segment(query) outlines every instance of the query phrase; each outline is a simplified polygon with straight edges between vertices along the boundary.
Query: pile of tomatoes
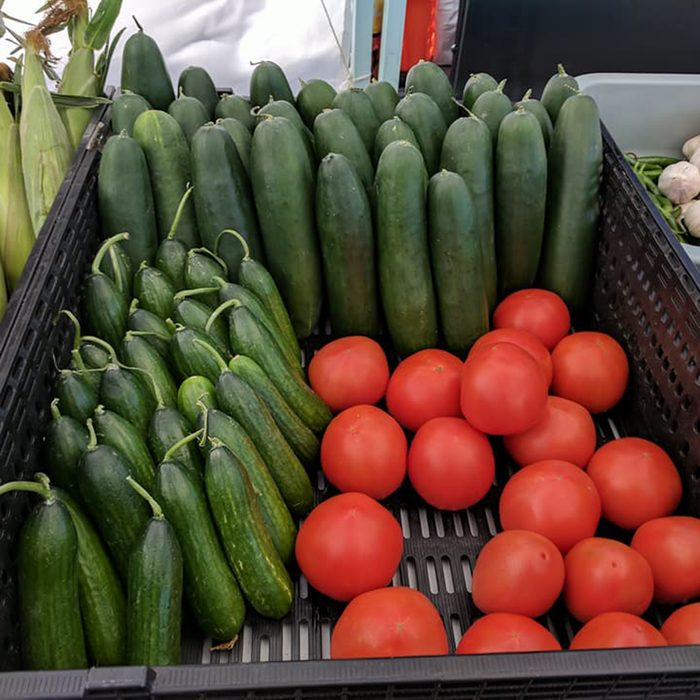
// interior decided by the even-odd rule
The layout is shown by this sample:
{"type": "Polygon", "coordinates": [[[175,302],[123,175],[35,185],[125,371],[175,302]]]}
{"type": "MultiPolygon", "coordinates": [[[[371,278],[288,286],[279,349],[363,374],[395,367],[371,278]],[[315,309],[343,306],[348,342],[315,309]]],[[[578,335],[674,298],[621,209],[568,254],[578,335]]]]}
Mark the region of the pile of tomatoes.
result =
{"type": "Polygon", "coordinates": [[[500,440],[518,468],[500,493],[499,514],[502,530],[480,552],[473,571],[472,598],[483,615],[465,631],[456,652],[475,653],[556,650],[562,648],[551,632],[537,621],[560,599],[582,626],[571,642],[570,649],[648,646],[700,642],[700,603],[677,609],[659,630],[641,618],[652,602],[681,603],[700,596],[700,519],[673,515],[682,500],[682,482],[670,457],[659,446],[640,438],[618,438],[597,449],[597,434],[592,415],[610,410],[624,395],[630,369],[623,348],[610,336],[596,332],[570,333],[570,317],[564,301],[551,292],[532,289],[511,294],[494,310],[493,328],[473,345],[466,361],[440,349],[423,350],[403,360],[391,374],[382,346],[363,336],[332,341],[315,355],[308,368],[311,386],[337,414],[326,430],[321,447],[321,463],[326,479],[342,493],[321,503],[301,525],[296,546],[298,564],[311,585],[329,597],[349,603],[332,631],[331,654],[333,658],[446,654],[449,648],[443,622],[433,604],[416,589],[389,586],[404,552],[400,523],[378,502],[396,491],[407,479],[420,497],[435,508],[458,511],[476,505],[491,490],[495,475],[494,440],[500,440]],[[602,519],[614,526],[621,539],[596,537],[602,519]]]}

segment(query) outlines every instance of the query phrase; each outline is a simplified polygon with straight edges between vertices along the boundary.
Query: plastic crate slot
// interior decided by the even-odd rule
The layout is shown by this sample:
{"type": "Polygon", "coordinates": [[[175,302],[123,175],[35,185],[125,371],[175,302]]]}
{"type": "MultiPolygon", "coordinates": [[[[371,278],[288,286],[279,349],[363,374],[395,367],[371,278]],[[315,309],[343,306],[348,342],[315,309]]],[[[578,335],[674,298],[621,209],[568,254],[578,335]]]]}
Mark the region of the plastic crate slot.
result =
{"type": "Polygon", "coordinates": [[[471,510],[467,510],[466,513],[467,520],[469,531],[472,537],[477,538],[479,535],[479,530],[475,519],[473,514],[471,510]]]}
{"type": "Polygon", "coordinates": [[[282,639],[282,644],[281,655],[282,661],[288,661],[292,659],[292,633],[293,631],[291,623],[287,618],[282,621],[281,637],[282,639]]]}
{"type": "Polygon", "coordinates": [[[489,507],[485,507],[484,512],[486,519],[488,529],[491,536],[495,536],[497,533],[497,529],[495,520],[492,512],[489,507]]]}
{"type": "Polygon", "coordinates": [[[453,594],[455,592],[454,583],[452,572],[451,562],[448,556],[443,556],[441,559],[442,570],[444,583],[445,587],[445,591],[449,594],[453,594]]]}
{"type": "Polygon", "coordinates": [[[298,627],[299,649],[299,660],[309,660],[309,623],[305,620],[301,620],[298,627]]]}
{"type": "Polygon", "coordinates": [[[414,589],[418,589],[418,584],[416,568],[416,563],[414,557],[408,556],[405,560],[406,579],[406,583],[410,588],[414,589]]]}
{"type": "Polygon", "coordinates": [[[463,556],[460,560],[461,567],[463,579],[465,583],[466,587],[468,593],[471,594],[472,590],[472,571],[471,564],[467,556],[463,556]]]}
{"type": "Polygon", "coordinates": [[[436,567],[435,560],[431,555],[426,558],[426,567],[428,576],[428,580],[429,588],[431,594],[436,595],[439,593],[439,589],[437,573],[436,567]]]}
{"type": "Polygon", "coordinates": [[[323,659],[329,659],[331,655],[331,622],[327,619],[321,620],[321,655],[323,659]]]}
{"type": "Polygon", "coordinates": [[[433,515],[435,527],[435,533],[438,538],[445,538],[445,531],[443,519],[442,512],[438,510],[434,510],[433,515]]]}
{"type": "Polygon", "coordinates": [[[426,509],[421,507],[418,510],[420,528],[421,534],[424,539],[428,539],[430,536],[430,532],[426,509]]]}
{"type": "Polygon", "coordinates": [[[308,598],[309,593],[309,589],[308,582],[306,578],[303,574],[300,574],[298,582],[298,595],[300,599],[304,600],[308,598]]]}
{"type": "Polygon", "coordinates": [[[455,535],[460,538],[464,536],[464,532],[462,518],[461,514],[459,512],[455,512],[452,514],[453,526],[454,524],[455,535]]]}
{"type": "Polygon", "coordinates": [[[266,662],[270,660],[270,640],[268,636],[264,635],[259,639],[259,662],[266,662]]]}
{"type": "Polygon", "coordinates": [[[327,487],[327,483],[325,477],[322,470],[317,470],[317,490],[324,493],[327,487]]]}
{"type": "Polygon", "coordinates": [[[410,521],[407,509],[402,506],[399,510],[399,516],[402,532],[404,539],[410,539],[411,535],[410,525],[410,521]]]}

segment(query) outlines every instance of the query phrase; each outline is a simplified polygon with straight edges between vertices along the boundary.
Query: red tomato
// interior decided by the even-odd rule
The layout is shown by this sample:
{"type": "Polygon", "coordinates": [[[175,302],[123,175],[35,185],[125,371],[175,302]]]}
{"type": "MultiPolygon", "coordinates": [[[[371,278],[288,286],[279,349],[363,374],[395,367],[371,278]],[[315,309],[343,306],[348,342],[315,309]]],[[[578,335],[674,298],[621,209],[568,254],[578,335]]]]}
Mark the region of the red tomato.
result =
{"type": "Polygon", "coordinates": [[[537,361],[545,375],[548,387],[551,383],[553,373],[551,356],[547,348],[538,337],[526,331],[508,328],[504,328],[488,332],[481,336],[474,344],[469,353],[470,357],[482,351],[484,348],[499,342],[511,343],[520,347],[527,352],[537,361]]]}
{"type": "Polygon", "coordinates": [[[472,592],[473,602],[484,613],[505,612],[525,615],[531,617],[538,617],[548,611],[561,593],[564,582],[564,563],[561,553],[551,541],[539,534],[521,530],[513,530],[498,534],[482,548],[473,571],[472,592]]]}
{"type": "Polygon", "coordinates": [[[504,445],[515,461],[521,466],[548,459],[562,460],[573,463],[582,468],[586,465],[595,451],[596,443],[596,429],[590,413],[582,406],[572,401],[549,395],[542,419],[527,431],[513,435],[509,435],[504,438],[504,445]]]}
{"type": "Polygon", "coordinates": [[[560,340],[569,333],[571,324],[569,311],[563,300],[555,292],[539,289],[526,289],[512,293],[500,302],[493,313],[493,327],[498,329],[503,328],[512,328],[527,331],[539,337],[548,349],[552,350],[560,340]]]}
{"type": "Polygon", "coordinates": [[[651,568],[645,558],[630,547],[620,542],[606,538],[590,537],[579,542],[569,551],[564,560],[566,573],[564,592],[565,603],[573,616],[583,623],[604,612],[628,612],[635,615],[642,615],[651,603],[654,590],[654,582],[651,568]]]}
{"type": "Polygon", "coordinates": [[[448,653],[447,635],[440,615],[429,599],[419,591],[404,587],[390,587],[363,593],[351,601],[338,619],[331,636],[331,659],[444,655],[448,653]]]}
{"type": "Polygon", "coordinates": [[[513,475],[506,484],[500,497],[499,510],[501,523],[504,530],[527,530],[539,533],[550,540],[564,553],[581,540],[594,535],[600,518],[601,510],[600,498],[591,479],[580,469],[571,463],[550,459],[530,465],[513,475]]]}
{"type": "Polygon", "coordinates": [[[522,615],[503,613],[491,613],[477,620],[466,630],[459,643],[456,650],[457,654],[503,653],[518,652],[553,651],[561,650],[561,646],[554,636],[544,627],[530,618],[522,615]]]}
{"type": "Polygon", "coordinates": [[[364,336],[349,336],[332,341],[319,350],[311,359],[308,370],[309,381],[312,388],[333,411],[337,412],[354,405],[363,404],[374,404],[381,400],[384,396],[389,378],[389,368],[385,353],[377,342],[364,336]]]}
{"type": "Polygon", "coordinates": [[[671,459],[662,448],[647,440],[636,438],[623,438],[609,442],[596,451],[587,467],[587,472],[596,485],[601,497],[604,517],[617,526],[627,529],[635,529],[648,520],[672,514],[679,505],[682,494],[682,485],[680,477],[671,459]]]}
{"type": "Polygon", "coordinates": [[[474,427],[485,433],[495,435],[505,435],[522,432],[537,423],[544,414],[547,397],[547,385],[539,365],[525,350],[511,343],[497,343],[488,346],[482,351],[468,358],[464,365],[462,373],[461,406],[463,414],[474,427]]]}
{"type": "Polygon", "coordinates": [[[408,476],[417,493],[427,502],[437,508],[449,510],[459,510],[467,508],[481,500],[491,488],[495,474],[495,464],[492,448],[487,438],[469,425],[466,420],[459,418],[435,418],[424,424],[415,435],[408,456],[408,476]]]}
{"type": "Polygon", "coordinates": [[[299,529],[295,547],[296,558],[302,572],[312,586],[329,597],[346,602],[363,592],[385,586],[391,581],[403,553],[403,538],[401,528],[391,513],[376,501],[362,493],[346,493],[331,498],[318,505],[309,515],[299,529]]]}
{"type": "Polygon", "coordinates": [[[667,641],[669,645],[677,645],[700,644],[700,603],[694,603],[678,609],[669,616],[661,627],[661,632],[667,641]]]}
{"type": "Polygon", "coordinates": [[[641,618],[626,612],[606,612],[588,621],[575,636],[570,645],[570,650],[583,649],[623,648],[663,646],[667,646],[667,642],[659,631],[650,624],[641,618]]]}
{"type": "Polygon", "coordinates": [[[566,337],[560,341],[552,353],[553,371],[552,393],[579,403],[593,413],[604,412],[616,405],[622,397],[627,385],[629,370],[627,358],[623,349],[611,336],[596,332],[579,332],[566,337]]]}
{"type": "Polygon", "coordinates": [[[645,557],[651,566],[655,584],[654,600],[663,603],[680,603],[700,595],[700,519],[686,516],[669,516],[648,521],[639,527],[632,539],[631,546],[645,557]]]}
{"type": "Polygon", "coordinates": [[[387,410],[406,428],[414,432],[427,421],[436,417],[461,416],[460,403],[460,389],[462,362],[459,358],[445,351],[437,349],[428,349],[416,353],[403,360],[394,371],[389,381],[386,394],[387,410]]]}
{"type": "Polygon", "coordinates": [[[407,458],[407,440],[401,427],[389,414],[373,406],[360,405],[346,409],[335,417],[328,426],[321,442],[321,463],[324,474],[335,487],[344,492],[350,491],[361,492],[377,499],[385,498],[400,486],[406,474],[407,458]]]}

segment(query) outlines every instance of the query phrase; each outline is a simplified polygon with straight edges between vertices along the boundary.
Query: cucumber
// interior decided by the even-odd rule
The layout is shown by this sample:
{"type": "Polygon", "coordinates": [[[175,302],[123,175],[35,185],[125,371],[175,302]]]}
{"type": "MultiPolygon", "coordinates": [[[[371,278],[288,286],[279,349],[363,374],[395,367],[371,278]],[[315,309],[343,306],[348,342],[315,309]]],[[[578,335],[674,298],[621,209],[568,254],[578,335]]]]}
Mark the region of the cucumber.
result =
{"type": "MultiPolygon", "coordinates": [[[[398,354],[403,357],[425,348],[436,347],[438,338],[437,310],[428,247],[426,200],[427,176],[419,150],[404,140],[388,144],[379,161],[376,178],[377,240],[379,276],[382,302],[390,337],[398,354]]],[[[414,93],[410,98],[419,97],[422,93],[414,93]]]]}
{"type": "Polygon", "coordinates": [[[183,568],[182,553],[174,529],[165,518],[159,504],[139,486],[130,481],[151,505],[153,515],[147,522],[135,544],[129,560],[128,575],[128,610],[127,617],[128,661],[129,665],[152,666],[172,665],[180,663],[180,648],[183,581],[183,568]]]}
{"type": "Polygon", "coordinates": [[[61,370],[55,384],[56,396],[65,414],[82,424],[89,418],[97,405],[98,397],[93,385],[79,372],[68,370],[61,370]]]}
{"type": "Polygon", "coordinates": [[[381,122],[375,111],[371,100],[361,88],[349,88],[338,93],[333,100],[332,108],[343,110],[350,118],[355,125],[362,139],[368,154],[372,152],[376,134],[381,122]]]}
{"type": "Polygon", "coordinates": [[[471,109],[477,98],[485,92],[496,90],[498,86],[498,82],[490,74],[482,73],[471,74],[464,87],[463,94],[463,104],[466,109],[471,109]]]}
{"type": "Polygon", "coordinates": [[[309,129],[313,129],[316,117],[325,109],[331,108],[333,100],[338,92],[329,83],[321,79],[313,79],[308,81],[301,80],[301,88],[297,96],[296,105],[301,115],[304,122],[309,129]]]}
{"type": "MultiPolygon", "coordinates": [[[[161,240],[167,237],[183,196],[188,189],[191,178],[188,143],[179,124],[171,115],[163,111],[151,110],[138,116],[134,126],[134,138],[142,148],[146,157],[154,198],[159,236],[161,240]]],[[[189,248],[198,245],[199,239],[194,208],[191,201],[187,200],[180,214],[180,221],[174,236],[183,242],[189,248]]]]}
{"type": "Polygon", "coordinates": [[[159,394],[164,406],[175,406],[177,402],[177,388],[164,360],[155,348],[143,337],[136,335],[134,331],[128,331],[125,336],[120,347],[120,359],[130,367],[136,367],[144,370],[151,379],[149,386],[157,403],[159,402],[159,394]]]}
{"type": "Polygon", "coordinates": [[[205,634],[217,640],[234,640],[244,621],[245,605],[241,592],[217,537],[200,481],[193,480],[184,466],[176,461],[168,461],[160,466],[157,479],[156,496],[174,530],[182,551],[183,560],[185,596],[197,622],[205,634]]]}
{"type": "Polygon", "coordinates": [[[140,95],[129,92],[123,92],[116,97],[112,103],[111,112],[111,125],[113,134],[119,134],[124,130],[128,136],[133,136],[133,126],[136,119],[142,112],[152,109],[152,107],[147,100],[140,95]]]}
{"type": "Polygon", "coordinates": [[[475,116],[483,120],[489,128],[494,146],[495,147],[501,122],[506,115],[512,112],[513,107],[510,99],[503,91],[506,81],[503,79],[496,89],[484,92],[475,101],[471,109],[475,116]]]}
{"type": "Polygon", "coordinates": [[[251,106],[250,102],[241,96],[224,94],[219,101],[215,110],[215,115],[216,119],[234,118],[240,121],[248,130],[252,132],[256,125],[256,121],[251,112],[251,106]]]}
{"type": "MultiPolygon", "coordinates": [[[[279,288],[290,316],[297,337],[305,338],[314,330],[320,317],[322,292],[321,264],[315,229],[313,205],[313,179],[301,138],[292,124],[284,118],[272,117],[258,125],[253,135],[251,154],[251,175],[255,200],[270,271],[279,288]]],[[[260,259],[255,250],[251,245],[252,258],[260,259]]],[[[228,269],[238,269],[239,262],[228,269]]]]}
{"type": "Polygon", "coordinates": [[[233,309],[229,317],[231,346],[235,353],[251,357],[263,368],[275,385],[306,425],[317,433],[323,431],[332,418],[330,410],[320,398],[298,376],[291,372],[287,363],[274,346],[274,340],[268,331],[244,305],[233,309]]]}
{"type": "Polygon", "coordinates": [[[219,99],[218,92],[212,79],[208,72],[204,68],[197,66],[189,66],[182,71],[178,80],[178,91],[198,100],[205,108],[208,117],[207,121],[213,121],[215,117],[215,112],[219,99]]]}
{"type": "Polygon", "coordinates": [[[73,494],[78,494],[78,481],[77,474],[79,461],[88,443],[88,432],[83,423],[68,415],[62,415],[59,409],[59,399],[54,399],[51,403],[51,409],[52,419],[47,430],[43,451],[43,456],[52,480],[58,485],[73,494]]]}
{"type": "Polygon", "coordinates": [[[549,152],[548,195],[544,242],[539,274],[540,283],[546,288],[560,295],[573,313],[581,312],[590,302],[590,290],[597,240],[597,225],[599,210],[599,192],[603,165],[602,144],[599,115],[595,101],[589,96],[575,95],[564,102],[557,120],[549,152]]]}
{"type": "MultiPolygon", "coordinates": [[[[91,342],[81,342],[79,351],[83,362],[88,369],[101,369],[107,365],[111,360],[109,353],[103,347],[91,342]]],[[[95,385],[98,389],[100,385],[95,385]]]]}
{"type": "Polygon", "coordinates": [[[461,175],[465,182],[470,193],[474,214],[476,230],[480,238],[483,277],[490,309],[493,310],[497,301],[497,279],[494,214],[493,167],[493,146],[490,131],[484,122],[475,116],[457,119],[448,129],[442,148],[441,167],[461,175]]]}
{"type": "Polygon", "coordinates": [[[369,84],[365,86],[364,91],[370,99],[378,119],[382,123],[392,118],[400,98],[396,90],[391,83],[384,81],[379,81],[372,79],[369,84]]]}
{"type": "Polygon", "coordinates": [[[172,313],[175,288],[167,276],[158,269],[143,262],[136,273],[134,280],[134,293],[141,308],[150,311],[163,320],[169,318],[172,313]]]}
{"type": "Polygon", "coordinates": [[[545,144],[545,148],[548,149],[553,132],[553,125],[548,113],[543,104],[539,101],[530,97],[532,91],[528,90],[520,101],[514,104],[514,108],[517,109],[520,107],[533,114],[537,119],[540,125],[545,144]]]}
{"type": "Polygon", "coordinates": [[[165,461],[174,460],[180,464],[196,482],[202,483],[203,467],[198,448],[194,442],[185,440],[192,432],[191,427],[187,420],[177,409],[170,407],[160,407],[153,414],[149,429],[148,438],[149,447],[157,462],[161,463],[158,468],[159,470],[165,461]]]}
{"type": "Polygon", "coordinates": [[[371,194],[374,177],[374,169],[367,149],[357,129],[352,121],[344,111],[339,109],[324,110],[317,118],[314,124],[314,132],[319,161],[332,153],[342,155],[352,163],[360,178],[362,185],[367,192],[371,194]]]}
{"type": "Polygon", "coordinates": [[[99,444],[110,446],[119,452],[127,461],[130,466],[130,473],[143,484],[152,487],[155,477],[155,467],[144,438],[138,431],[131,422],[114,412],[106,409],[102,406],[98,406],[94,413],[93,422],[99,444]]]}
{"type": "Polygon", "coordinates": [[[553,125],[557,121],[559,113],[565,101],[574,95],[579,91],[579,86],[577,80],[573,77],[567,74],[562,64],[557,64],[557,73],[550,78],[546,84],[543,90],[540,101],[546,109],[553,125]]]}
{"type": "Polygon", "coordinates": [[[194,135],[199,128],[212,120],[208,113],[206,108],[202,102],[195,97],[180,92],[177,98],[168,106],[168,114],[176,120],[179,125],[186,140],[187,144],[190,144],[194,135]]]}
{"type": "Polygon", "coordinates": [[[445,120],[439,107],[431,97],[425,93],[416,92],[407,94],[396,106],[396,115],[404,121],[412,130],[417,140],[427,168],[428,175],[432,175],[438,170],[441,150],[447,127],[445,120]]]}
{"type": "Polygon", "coordinates": [[[256,63],[250,79],[250,102],[253,107],[261,107],[269,102],[271,97],[275,100],[284,100],[294,105],[295,100],[287,79],[281,67],[272,61],[261,61],[256,63]]]}
{"type": "Polygon", "coordinates": [[[185,288],[184,274],[184,270],[187,252],[187,248],[182,242],[175,238],[165,238],[160,244],[157,251],[155,261],[155,265],[171,282],[175,290],[179,291],[185,288]]]}
{"type": "Polygon", "coordinates": [[[103,370],[99,398],[102,404],[110,411],[124,418],[144,436],[146,432],[155,406],[152,394],[142,377],[138,373],[132,372],[118,364],[110,364],[103,370]]]}
{"type": "Polygon", "coordinates": [[[464,358],[474,341],[489,330],[489,306],[483,279],[480,238],[476,229],[472,202],[465,183],[460,175],[444,170],[431,177],[428,189],[430,249],[442,331],[447,350],[464,358]]]}
{"type": "Polygon", "coordinates": [[[200,128],[193,139],[191,149],[192,173],[196,214],[203,245],[222,257],[231,271],[237,270],[242,255],[240,245],[226,236],[217,247],[217,240],[222,230],[232,228],[243,234],[257,257],[262,253],[251,187],[244,168],[232,139],[222,126],[208,125],[200,128]]]}
{"type": "Polygon", "coordinates": [[[155,209],[147,161],[142,149],[134,139],[123,132],[108,139],[102,151],[98,175],[98,194],[99,210],[103,234],[108,237],[128,231],[129,236],[124,245],[131,258],[133,269],[137,268],[144,259],[151,264],[155,255],[158,236],[155,209]]]}
{"type": "Polygon", "coordinates": [[[536,277],[542,246],[547,188],[547,155],[540,125],[535,116],[522,109],[509,114],[503,119],[499,132],[496,151],[495,203],[496,219],[496,242],[499,291],[502,297],[517,290],[531,287],[536,277]]]}
{"type": "Polygon", "coordinates": [[[290,611],[293,598],[293,585],[267,531],[249,478],[241,460],[225,447],[217,445],[210,451],[206,461],[205,476],[206,489],[213,516],[227,557],[246,598],[259,614],[276,619],[282,618],[290,611]]]}
{"type": "Polygon", "coordinates": [[[350,160],[343,155],[331,153],[323,158],[318,170],[316,193],[316,218],[322,254],[328,302],[333,333],[340,336],[354,335],[377,336],[380,329],[380,317],[374,255],[374,239],[370,203],[356,170],[350,160]]]}
{"type": "Polygon", "coordinates": [[[446,72],[438,65],[430,61],[426,61],[421,59],[409,69],[405,81],[405,88],[407,93],[414,92],[425,93],[433,99],[442,112],[447,127],[459,116],[457,103],[454,98],[454,93],[449,79],[446,72]]]}
{"type": "Polygon", "coordinates": [[[228,336],[228,328],[224,318],[218,317],[214,319],[208,330],[205,329],[213,311],[209,306],[192,298],[186,297],[179,298],[176,294],[175,301],[174,320],[180,324],[200,331],[206,334],[219,352],[226,355],[230,355],[228,336]]]}
{"type": "Polygon", "coordinates": [[[258,121],[262,121],[266,115],[281,117],[288,119],[297,130],[302,138],[309,160],[312,170],[315,170],[316,164],[316,153],[314,147],[314,138],[311,130],[307,128],[295,107],[290,103],[284,100],[271,100],[260,108],[257,114],[258,121]]]}
{"type": "MultiPolygon", "coordinates": [[[[208,437],[212,439],[220,441],[240,460],[250,481],[267,530],[277,552],[285,564],[292,559],[296,534],[296,527],[274,480],[254,443],[238,422],[220,410],[209,410],[206,415],[208,437]]],[[[205,462],[205,479],[208,494],[211,500],[207,471],[208,467],[205,462]]],[[[205,418],[203,414],[198,420],[200,430],[204,425],[205,418]]]]}
{"type": "Polygon", "coordinates": [[[243,379],[251,387],[266,404],[283,435],[302,463],[308,466],[317,465],[320,451],[320,444],[315,435],[297,415],[283,396],[259,365],[250,358],[242,355],[236,355],[229,363],[229,368],[243,379]]]}
{"type": "MultiPolygon", "coordinates": [[[[171,80],[162,54],[155,40],[144,33],[142,28],[137,22],[138,32],[131,35],[124,45],[121,70],[121,89],[136,93],[144,97],[155,109],[166,110],[175,97],[171,80]]],[[[135,263],[141,262],[135,259],[135,263]]]]}
{"type": "MultiPolygon", "coordinates": [[[[224,261],[219,258],[207,248],[196,248],[188,251],[185,263],[184,276],[186,287],[190,289],[197,289],[211,287],[213,279],[217,277],[228,278],[228,270],[224,261]]],[[[217,295],[215,291],[207,294],[202,294],[201,298],[203,302],[211,306],[215,306],[217,302],[217,295]]]]}
{"type": "Polygon", "coordinates": [[[113,282],[118,291],[123,295],[128,304],[132,297],[131,291],[133,279],[133,270],[130,256],[120,242],[110,246],[100,265],[100,271],[107,275],[113,282]]]}
{"type": "Polygon", "coordinates": [[[250,174],[250,154],[252,139],[250,132],[243,122],[237,119],[229,117],[217,120],[216,124],[224,128],[229,134],[235,146],[242,164],[245,170],[246,174],[250,174]]]}
{"type": "Polygon", "coordinates": [[[392,116],[380,125],[375,141],[373,153],[374,162],[376,166],[382,153],[388,144],[394,141],[401,140],[407,141],[420,150],[420,145],[415,135],[410,127],[397,116],[392,116]]]}
{"type": "Polygon", "coordinates": [[[169,341],[171,336],[171,332],[163,319],[152,312],[145,309],[138,308],[138,300],[134,299],[131,306],[127,323],[127,328],[132,331],[143,333],[146,341],[151,344],[166,361],[169,359],[169,341]]]}
{"type": "Polygon", "coordinates": [[[204,410],[197,404],[200,402],[208,409],[214,409],[219,407],[216,402],[215,389],[214,384],[204,377],[198,376],[193,376],[185,380],[180,386],[178,392],[178,407],[179,411],[186,419],[192,429],[196,428],[198,416],[204,410]]]}
{"type": "Polygon", "coordinates": [[[175,367],[183,380],[191,376],[203,376],[215,383],[219,375],[219,368],[216,361],[212,357],[211,353],[202,347],[201,343],[210,344],[210,338],[206,333],[180,325],[171,338],[170,351],[175,367]]]}

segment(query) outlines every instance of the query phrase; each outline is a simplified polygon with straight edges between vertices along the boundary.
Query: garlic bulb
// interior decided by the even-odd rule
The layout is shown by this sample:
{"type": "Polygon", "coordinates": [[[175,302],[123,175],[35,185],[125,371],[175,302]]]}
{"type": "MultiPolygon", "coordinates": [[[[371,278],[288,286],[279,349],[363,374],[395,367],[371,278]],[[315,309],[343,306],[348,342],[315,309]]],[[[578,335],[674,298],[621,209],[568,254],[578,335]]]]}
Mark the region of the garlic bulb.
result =
{"type": "Polygon", "coordinates": [[[674,204],[681,204],[689,201],[697,196],[700,192],[700,170],[694,165],[685,161],[681,161],[665,168],[659,177],[658,184],[659,191],[669,199],[674,204]]]}
{"type": "Polygon", "coordinates": [[[694,165],[700,169],[700,149],[699,149],[695,151],[695,153],[690,157],[689,162],[693,165],[694,165]]]}
{"type": "Polygon", "coordinates": [[[690,235],[697,238],[700,238],[700,201],[693,201],[683,214],[683,221],[690,235]]]}
{"type": "Polygon", "coordinates": [[[700,149],[700,135],[696,135],[685,142],[682,147],[682,151],[683,155],[686,159],[690,160],[694,153],[700,149]]]}
{"type": "Polygon", "coordinates": [[[683,219],[687,210],[694,204],[699,200],[697,200],[693,199],[688,202],[683,203],[677,206],[681,209],[681,214],[680,218],[683,219]]]}

